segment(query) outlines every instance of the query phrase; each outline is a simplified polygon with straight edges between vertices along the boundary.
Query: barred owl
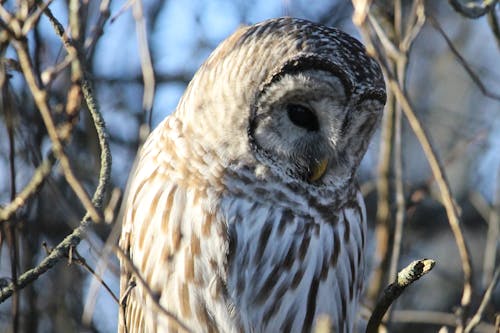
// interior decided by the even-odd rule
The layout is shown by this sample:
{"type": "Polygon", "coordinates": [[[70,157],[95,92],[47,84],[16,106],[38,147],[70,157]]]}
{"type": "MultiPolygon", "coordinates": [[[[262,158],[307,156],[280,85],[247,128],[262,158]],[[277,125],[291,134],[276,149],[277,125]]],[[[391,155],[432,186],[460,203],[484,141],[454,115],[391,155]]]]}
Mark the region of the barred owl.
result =
{"type": "Polygon", "coordinates": [[[123,223],[120,246],[131,259],[129,263],[121,262],[121,290],[124,306],[119,324],[121,332],[173,332],[189,330],[193,332],[306,332],[311,330],[320,314],[329,315],[334,332],[350,332],[353,328],[363,277],[366,214],[363,200],[355,180],[355,173],[380,118],[386,98],[384,81],[379,67],[358,41],[341,31],[294,18],[277,18],[239,29],[216,49],[196,73],[174,112],[153,131],[140,151],[130,182],[123,223]],[[184,328],[171,316],[159,310],[158,305],[181,321],[184,328]],[[135,274],[148,284],[149,291],[135,274]]]}

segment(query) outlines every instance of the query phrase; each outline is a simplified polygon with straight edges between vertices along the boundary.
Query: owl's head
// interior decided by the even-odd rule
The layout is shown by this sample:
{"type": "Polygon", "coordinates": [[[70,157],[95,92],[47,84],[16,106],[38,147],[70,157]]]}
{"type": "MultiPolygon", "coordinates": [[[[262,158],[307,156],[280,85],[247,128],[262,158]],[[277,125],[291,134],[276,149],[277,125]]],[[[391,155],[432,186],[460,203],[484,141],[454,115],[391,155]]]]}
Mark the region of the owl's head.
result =
{"type": "Polygon", "coordinates": [[[386,98],[384,81],[378,64],[366,54],[364,48],[357,40],[338,30],[317,25],[308,21],[289,18],[282,18],[266,21],[256,25],[240,29],[218,47],[202,67],[189,87],[190,101],[185,97],[181,103],[182,109],[197,110],[185,115],[215,147],[221,147],[218,153],[230,161],[252,161],[283,178],[315,185],[343,185],[352,178],[366,150],[370,138],[381,117],[386,98]],[[203,89],[203,95],[192,97],[199,89],[203,89]]]}

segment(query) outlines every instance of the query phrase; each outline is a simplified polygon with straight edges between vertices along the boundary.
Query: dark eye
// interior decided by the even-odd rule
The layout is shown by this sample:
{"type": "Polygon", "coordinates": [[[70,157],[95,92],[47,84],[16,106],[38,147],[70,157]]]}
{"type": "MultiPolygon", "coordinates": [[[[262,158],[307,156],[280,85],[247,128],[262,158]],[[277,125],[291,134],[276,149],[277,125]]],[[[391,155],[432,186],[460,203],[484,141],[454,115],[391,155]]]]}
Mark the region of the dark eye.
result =
{"type": "Polygon", "coordinates": [[[287,107],[287,112],[288,116],[292,123],[299,127],[301,127],[309,131],[319,131],[319,123],[318,119],[314,113],[309,109],[303,106],[296,104],[288,104],[287,107]]]}

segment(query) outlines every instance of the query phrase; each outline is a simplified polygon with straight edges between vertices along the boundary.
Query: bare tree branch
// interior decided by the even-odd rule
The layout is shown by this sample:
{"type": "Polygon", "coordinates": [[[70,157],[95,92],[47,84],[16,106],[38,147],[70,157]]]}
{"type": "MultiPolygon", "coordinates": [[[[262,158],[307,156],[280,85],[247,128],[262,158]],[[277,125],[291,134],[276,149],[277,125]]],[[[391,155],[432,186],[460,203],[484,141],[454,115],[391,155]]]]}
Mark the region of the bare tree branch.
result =
{"type": "Polygon", "coordinates": [[[381,298],[378,302],[367,324],[366,333],[378,333],[378,328],[386,311],[390,306],[401,294],[407,287],[427,273],[434,267],[436,261],[429,259],[421,259],[413,262],[406,267],[397,274],[396,281],[388,286],[385,290],[381,298]]]}
{"type": "Polygon", "coordinates": [[[473,0],[471,1],[466,1],[465,4],[459,0],[449,0],[450,5],[459,13],[464,16],[468,18],[475,19],[480,17],[493,10],[495,5],[497,4],[498,0],[484,0],[479,3],[473,0]]]}
{"type": "Polygon", "coordinates": [[[488,218],[488,228],[483,261],[483,285],[486,286],[492,281],[494,271],[497,261],[497,249],[500,233],[500,165],[497,170],[496,187],[492,196],[492,203],[488,218]]]}
{"type": "Polygon", "coordinates": [[[0,223],[11,219],[13,215],[17,212],[35,195],[36,195],[43,184],[45,180],[50,174],[52,167],[55,162],[55,158],[53,156],[51,152],[48,157],[38,166],[34,173],[32,178],[28,184],[23,188],[11,202],[4,206],[0,208],[0,223]]]}
{"type": "MultiPolygon", "coordinates": [[[[101,150],[101,166],[98,184],[93,196],[92,202],[96,209],[101,209],[104,201],[104,195],[109,183],[111,166],[111,158],[105,125],[92,92],[89,82],[84,80],[82,84],[82,88],[87,105],[95,125],[101,150]]],[[[66,256],[69,249],[77,246],[91,221],[89,213],[86,213],[77,228],[52,250],[50,254],[36,267],[29,270],[20,276],[18,280],[17,288],[23,288],[46,272],[66,256]]],[[[12,295],[14,288],[12,283],[0,290],[0,303],[12,295]]]]}
{"type": "MultiPolygon", "coordinates": [[[[10,297],[16,288],[23,288],[55,265],[62,258],[67,255],[68,250],[75,247],[80,241],[91,219],[100,220],[100,211],[103,205],[104,193],[108,185],[110,175],[111,159],[105,126],[96,101],[91,90],[90,84],[83,75],[82,66],[77,56],[73,62],[81,72],[81,88],[96,129],[101,150],[101,167],[98,184],[92,199],[89,203],[84,204],[88,210],[78,227],[57,246],[51,252],[37,267],[29,270],[20,276],[16,286],[12,283],[0,290],[0,303],[10,297]]],[[[61,163],[66,177],[82,200],[85,201],[86,192],[71,171],[68,157],[64,154],[62,142],[57,131],[51,115],[47,101],[47,93],[39,86],[30,61],[26,42],[22,40],[14,40],[14,46],[19,56],[20,64],[46,125],[53,144],[54,153],[61,163]]],[[[53,16],[49,9],[44,9],[70,54],[77,54],[59,22],[53,16]]]]}
{"type": "Polygon", "coordinates": [[[477,311],[471,319],[465,328],[463,333],[470,333],[480,322],[487,305],[491,298],[494,290],[499,280],[500,276],[500,267],[497,267],[493,277],[489,285],[484,294],[483,298],[477,311]]]}
{"type": "Polygon", "coordinates": [[[144,85],[143,100],[142,107],[143,105],[143,111],[147,117],[145,117],[149,128],[148,133],[151,129],[152,112],[152,108],[154,100],[155,86],[155,77],[149,46],[142,5],[142,1],[136,0],[133,7],[133,15],[136,22],[136,31],[139,47],[141,62],[141,66],[144,85]]]}
{"type": "MultiPolygon", "coordinates": [[[[123,265],[131,272],[133,277],[135,277],[144,289],[149,297],[154,308],[158,313],[167,317],[173,321],[174,323],[187,332],[194,332],[189,328],[173,313],[163,307],[160,303],[156,293],[152,289],[128,256],[120,247],[114,245],[114,249],[123,265]]],[[[120,301],[121,307],[124,309],[126,306],[126,297],[129,292],[125,293],[124,291],[124,297],[120,301]]]]}
{"type": "Polygon", "coordinates": [[[475,72],[471,68],[467,61],[462,57],[444,31],[436,19],[432,16],[427,16],[429,17],[429,21],[434,28],[438,31],[445,40],[449,48],[455,56],[459,62],[469,75],[472,80],[478,87],[483,94],[484,95],[490,98],[500,101],[500,94],[490,91],[475,72]]]}
{"type": "MultiPolygon", "coordinates": [[[[424,127],[416,115],[404,90],[396,78],[393,72],[386,62],[382,57],[381,53],[369,31],[369,22],[366,20],[357,22],[366,42],[370,46],[366,48],[371,51],[373,56],[378,59],[390,88],[394,94],[421,146],[429,163],[432,172],[435,176],[436,182],[440,191],[443,204],[447,214],[450,227],[453,233],[460,254],[463,273],[464,277],[461,304],[462,310],[461,325],[464,326],[466,313],[471,301],[473,291],[472,278],[472,266],[469,251],[460,225],[459,214],[451,193],[444,169],[439,160],[433,146],[431,145],[429,137],[424,127]]],[[[358,5],[358,1],[353,1],[354,6],[358,5]]]]}

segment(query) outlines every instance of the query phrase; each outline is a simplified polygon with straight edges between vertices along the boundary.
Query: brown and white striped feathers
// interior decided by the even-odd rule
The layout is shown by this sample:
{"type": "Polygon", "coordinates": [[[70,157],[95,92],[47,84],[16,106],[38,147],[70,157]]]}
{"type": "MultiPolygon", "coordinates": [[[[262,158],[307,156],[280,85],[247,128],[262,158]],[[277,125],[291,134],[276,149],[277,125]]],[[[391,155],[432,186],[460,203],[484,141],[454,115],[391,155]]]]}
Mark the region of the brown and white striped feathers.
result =
{"type": "Polygon", "coordinates": [[[239,29],[216,49],[194,76],[176,110],[154,130],[140,152],[136,168],[131,177],[120,245],[149,286],[149,293],[128,265],[122,262],[121,291],[125,307],[120,319],[120,332],[173,332],[189,330],[195,332],[309,332],[320,314],[330,315],[335,332],[352,332],[363,277],[363,254],[366,218],[364,204],[355,182],[355,173],[380,118],[385,100],[385,86],[379,66],[368,56],[360,43],[343,32],[298,19],[279,18],[239,29]]]}

